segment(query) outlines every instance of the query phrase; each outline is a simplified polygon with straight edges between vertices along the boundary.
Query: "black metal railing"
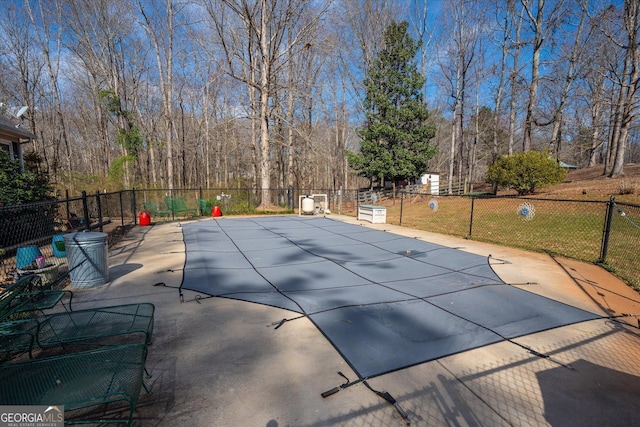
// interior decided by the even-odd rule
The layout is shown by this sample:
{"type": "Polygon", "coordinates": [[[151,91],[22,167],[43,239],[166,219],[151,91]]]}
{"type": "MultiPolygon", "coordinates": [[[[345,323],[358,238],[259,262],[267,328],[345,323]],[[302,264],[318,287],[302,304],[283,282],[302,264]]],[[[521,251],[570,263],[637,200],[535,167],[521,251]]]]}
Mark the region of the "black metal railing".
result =
{"type": "MultiPolygon", "coordinates": [[[[83,193],[72,197],[67,194],[66,198],[30,204],[0,207],[0,284],[9,283],[16,279],[19,261],[16,257],[19,249],[26,246],[35,247],[46,259],[62,265],[67,261],[55,247],[62,234],[75,231],[107,231],[114,228],[138,224],[140,212],[147,212],[154,223],[212,215],[214,205],[225,215],[265,213],[289,213],[295,211],[300,195],[314,193],[310,190],[287,188],[264,191],[260,189],[240,188],[188,188],[184,189],[134,189],[111,192],[83,193]],[[268,203],[261,204],[264,197],[269,197],[268,203]]],[[[352,215],[355,211],[357,190],[349,191],[315,190],[327,194],[330,205],[337,207],[334,212],[352,215]]]]}

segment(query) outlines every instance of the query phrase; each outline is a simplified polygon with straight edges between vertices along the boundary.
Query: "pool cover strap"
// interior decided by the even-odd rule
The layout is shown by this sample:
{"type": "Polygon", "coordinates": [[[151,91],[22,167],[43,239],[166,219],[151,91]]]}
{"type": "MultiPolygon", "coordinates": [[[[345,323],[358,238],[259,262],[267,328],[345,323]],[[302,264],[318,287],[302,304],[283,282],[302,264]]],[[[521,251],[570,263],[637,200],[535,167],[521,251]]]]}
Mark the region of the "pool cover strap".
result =
{"type": "Polygon", "coordinates": [[[410,421],[408,416],[395,399],[389,393],[385,391],[381,392],[372,388],[366,380],[363,382],[366,387],[385,400],[394,406],[394,407],[406,423],[408,425],[410,425],[410,421]]]}
{"type": "Polygon", "coordinates": [[[338,392],[343,389],[347,388],[360,383],[366,380],[366,378],[362,378],[351,382],[341,371],[336,372],[346,380],[346,382],[329,390],[322,393],[321,394],[322,397],[325,398],[330,396],[338,392]]]}
{"type": "Polygon", "coordinates": [[[379,391],[375,389],[367,382],[367,378],[360,378],[351,382],[341,371],[336,372],[347,381],[346,382],[320,394],[324,399],[346,388],[362,383],[370,390],[383,399],[393,405],[406,424],[406,425],[410,425],[410,420],[407,414],[401,407],[395,398],[391,394],[386,391],[379,391]]]}

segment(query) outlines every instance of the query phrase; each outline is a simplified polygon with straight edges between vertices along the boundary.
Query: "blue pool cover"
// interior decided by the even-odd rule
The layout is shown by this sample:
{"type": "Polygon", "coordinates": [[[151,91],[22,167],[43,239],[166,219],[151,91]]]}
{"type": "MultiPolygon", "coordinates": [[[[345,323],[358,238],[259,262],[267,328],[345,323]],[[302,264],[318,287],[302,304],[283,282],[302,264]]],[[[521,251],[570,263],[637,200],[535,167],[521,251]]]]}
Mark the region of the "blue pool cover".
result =
{"type": "Polygon", "coordinates": [[[212,296],[230,298],[278,307],[307,316],[327,338],[361,378],[368,378],[485,345],[545,330],[600,317],[596,315],[506,284],[493,272],[488,258],[420,240],[326,218],[290,216],[271,216],[246,218],[227,218],[183,224],[186,257],[182,288],[212,296]]]}

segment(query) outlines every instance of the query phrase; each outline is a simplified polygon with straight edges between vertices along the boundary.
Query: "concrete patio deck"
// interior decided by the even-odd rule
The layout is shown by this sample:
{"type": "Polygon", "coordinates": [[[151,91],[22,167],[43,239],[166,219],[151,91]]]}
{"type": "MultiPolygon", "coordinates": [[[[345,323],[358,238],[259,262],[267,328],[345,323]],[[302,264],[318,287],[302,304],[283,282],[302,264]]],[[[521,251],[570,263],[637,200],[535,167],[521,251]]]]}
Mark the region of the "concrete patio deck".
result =
{"type": "MultiPolygon", "coordinates": [[[[74,289],[74,309],[134,302],[153,302],[156,307],[153,343],[149,348],[147,367],[153,377],[146,381],[153,394],[142,394],[136,410],[134,426],[401,426],[405,423],[392,406],[359,383],[323,400],[320,393],[345,382],[336,372],[341,371],[353,381],[357,377],[330,343],[307,318],[289,322],[277,330],[273,323],[291,315],[288,311],[246,302],[219,298],[198,298],[196,292],[184,291],[185,301],[180,303],[177,287],[181,284],[185,253],[180,222],[134,228],[123,240],[109,249],[110,283],[92,289],[74,289]]],[[[505,341],[377,377],[369,381],[374,388],[387,391],[396,398],[414,426],[640,426],[640,411],[636,411],[640,392],[640,334],[636,316],[616,320],[604,319],[580,323],[515,339],[521,346],[505,341]],[[551,357],[545,359],[525,350],[526,346],[551,357]]],[[[613,276],[595,265],[389,225],[362,223],[367,226],[417,238],[483,255],[492,255],[495,272],[507,283],[605,316],[618,316],[624,313],[640,313],[640,295],[613,276]]],[[[334,220],[358,223],[354,218],[331,215],[334,220]]]]}

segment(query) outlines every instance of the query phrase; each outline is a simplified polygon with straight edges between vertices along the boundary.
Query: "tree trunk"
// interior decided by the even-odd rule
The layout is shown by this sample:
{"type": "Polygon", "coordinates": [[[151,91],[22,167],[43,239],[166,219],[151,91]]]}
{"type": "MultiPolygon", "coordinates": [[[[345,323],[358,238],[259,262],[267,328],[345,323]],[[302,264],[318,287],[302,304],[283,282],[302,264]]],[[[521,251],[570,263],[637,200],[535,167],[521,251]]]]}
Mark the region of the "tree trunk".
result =
{"type": "MultiPolygon", "coordinates": [[[[458,128],[456,119],[457,115],[454,109],[454,118],[452,121],[451,137],[450,148],[449,163],[448,180],[448,194],[451,195],[453,194],[453,183],[455,162],[457,134],[458,128]]],[[[457,108],[457,105],[453,108],[457,108]]]]}
{"type": "Polygon", "coordinates": [[[508,53],[509,29],[509,13],[505,13],[503,33],[501,44],[501,62],[498,80],[498,85],[496,90],[494,110],[492,135],[491,156],[490,163],[494,163],[499,158],[500,154],[498,135],[499,126],[502,107],[502,96],[504,89],[506,69],[508,53]]]}
{"type": "Polygon", "coordinates": [[[582,33],[585,20],[587,16],[586,8],[582,8],[580,19],[576,33],[568,66],[567,73],[565,77],[563,89],[554,118],[554,122],[552,136],[550,144],[550,151],[559,159],[562,143],[562,131],[564,111],[571,87],[576,77],[575,69],[582,52],[582,44],[583,46],[582,33]]]}
{"type": "Polygon", "coordinates": [[[627,37],[627,42],[625,46],[625,58],[624,65],[615,116],[615,130],[612,134],[612,142],[610,146],[612,162],[609,177],[615,177],[623,175],[624,157],[631,124],[634,116],[636,95],[640,74],[640,53],[638,44],[638,31],[640,27],[640,5],[637,0],[625,0],[624,9],[624,25],[627,37]]]}
{"type": "Polygon", "coordinates": [[[545,0],[538,0],[536,16],[534,17],[527,0],[521,1],[534,29],[533,52],[531,70],[531,81],[529,85],[529,93],[526,116],[524,124],[523,141],[523,152],[531,151],[532,143],[532,130],[535,119],[534,115],[537,102],[537,95],[540,76],[540,56],[543,40],[543,15],[545,0]]]}
{"type": "MultiPolygon", "coordinates": [[[[511,98],[509,110],[509,117],[508,154],[512,156],[515,143],[515,132],[517,109],[518,90],[519,58],[521,47],[521,31],[523,20],[524,6],[520,11],[520,12],[515,29],[515,48],[513,52],[513,65],[510,78],[511,92],[511,98]]],[[[515,14],[513,18],[515,21],[515,14]]]]}
{"type": "Polygon", "coordinates": [[[591,139],[591,143],[589,151],[589,154],[588,167],[596,166],[597,162],[597,153],[599,133],[599,127],[595,125],[592,129],[591,139]]]}
{"type": "Polygon", "coordinates": [[[261,201],[259,209],[263,209],[271,206],[270,193],[270,151],[269,128],[269,110],[270,88],[269,88],[271,68],[270,57],[268,24],[270,17],[267,0],[261,0],[262,10],[260,25],[260,49],[262,57],[260,74],[260,171],[261,201]]]}

